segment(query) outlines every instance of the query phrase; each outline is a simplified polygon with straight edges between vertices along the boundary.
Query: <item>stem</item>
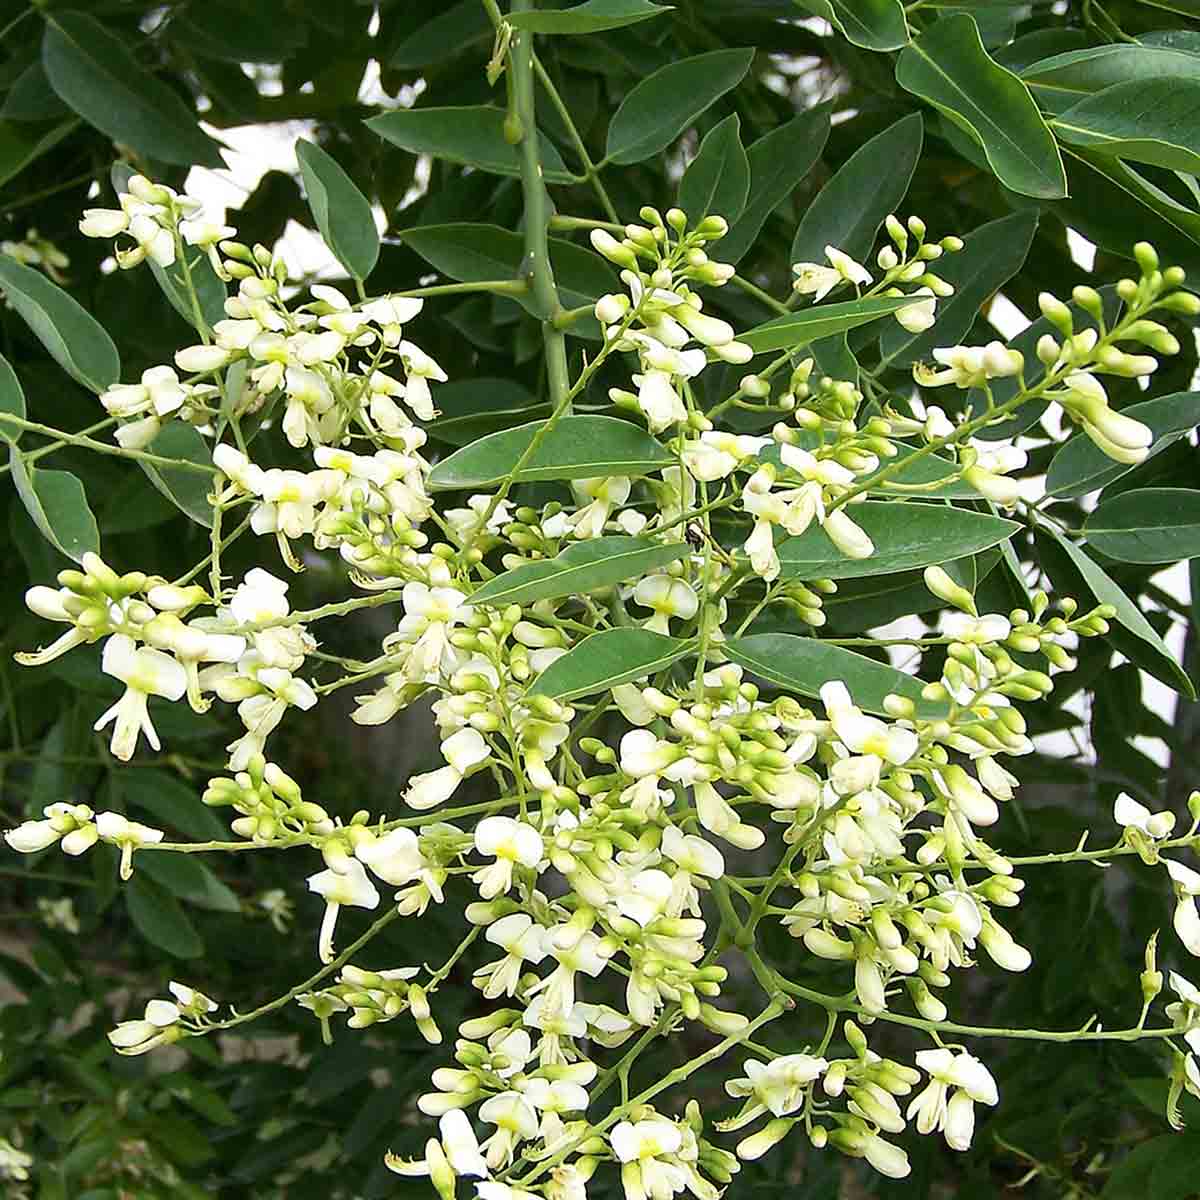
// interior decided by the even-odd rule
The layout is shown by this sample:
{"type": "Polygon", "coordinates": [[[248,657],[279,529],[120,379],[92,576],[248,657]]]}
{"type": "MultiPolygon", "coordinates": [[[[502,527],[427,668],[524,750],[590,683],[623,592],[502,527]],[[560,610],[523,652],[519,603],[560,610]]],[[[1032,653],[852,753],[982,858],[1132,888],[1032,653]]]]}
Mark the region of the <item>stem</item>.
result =
{"type": "MultiPolygon", "coordinates": [[[[558,406],[568,394],[569,382],[564,333],[553,323],[561,308],[550,259],[548,243],[549,206],[538,145],[534,91],[533,34],[518,29],[513,34],[509,52],[512,86],[513,109],[510,113],[510,123],[515,125],[519,142],[522,188],[524,200],[525,256],[522,273],[530,286],[542,318],[542,332],[551,402],[558,406]]],[[[534,8],[534,0],[514,0],[513,12],[529,11],[534,8]]]]}
{"type": "Polygon", "coordinates": [[[19,417],[14,414],[0,412],[0,420],[24,430],[41,434],[54,438],[61,444],[83,447],[99,453],[128,458],[161,466],[185,469],[210,475],[215,473],[214,467],[142,451],[109,444],[95,440],[83,434],[70,433],[19,417]]]}
{"type": "MultiPolygon", "coordinates": [[[[68,443],[62,440],[57,440],[23,455],[26,464],[36,461],[63,448],[68,443]]],[[[110,417],[78,431],[77,436],[85,436],[102,431],[117,424],[117,419],[110,417]]],[[[0,467],[0,477],[11,470],[11,457],[9,462],[0,467]]]]}

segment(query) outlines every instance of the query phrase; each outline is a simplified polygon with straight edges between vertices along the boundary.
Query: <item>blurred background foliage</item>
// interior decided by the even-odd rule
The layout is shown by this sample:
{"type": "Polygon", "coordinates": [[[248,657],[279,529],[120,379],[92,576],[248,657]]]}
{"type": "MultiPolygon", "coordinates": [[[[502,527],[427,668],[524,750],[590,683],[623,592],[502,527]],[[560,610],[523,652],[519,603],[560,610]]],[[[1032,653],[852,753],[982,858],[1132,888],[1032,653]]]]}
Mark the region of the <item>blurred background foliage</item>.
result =
{"type": "MultiPolygon", "coordinates": [[[[314,969],[314,946],[276,931],[281,893],[296,906],[302,931],[314,927],[319,907],[292,855],[142,856],[132,887],[118,888],[113,857],[100,846],[71,870],[55,854],[0,862],[0,1134],[35,1157],[30,1180],[5,1193],[48,1200],[202,1197],[264,1200],[425,1194],[423,1184],[387,1173],[382,1153],[419,1154],[426,1130],[413,1102],[441,1058],[404,1020],[322,1044],[315,1020],[293,1004],[219,1042],[199,1039],[148,1059],[116,1059],[103,1033],[178,977],[244,1010],[286,991],[314,969]]],[[[109,248],[76,233],[81,208],[113,201],[109,173],[115,158],[180,188],[194,158],[222,159],[200,129],[253,146],[303,135],[321,143],[372,201],[386,232],[372,293],[438,280],[418,229],[471,222],[518,230],[522,206],[518,179],[400,148],[363,124],[383,111],[504,104],[484,78],[494,31],[479,1],[222,0],[168,3],[0,3],[0,238],[21,243],[32,228],[67,255],[61,280],[112,334],[130,381],[192,338],[147,271],[113,272],[102,263],[109,248]],[[62,82],[64,56],[71,79],[95,71],[163,121],[156,140],[131,145],[62,82]]],[[[1025,213],[992,243],[1012,267],[980,274],[961,340],[987,341],[997,288],[1019,312],[1036,317],[1036,294],[1089,279],[1072,254],[1068,226],[1097,244],[1093,277],[1104,283],[1129,270],[1121,255],[1145,237],[1170,261],[1200,272],[1196,182],[1150,163],[1119,184],[1084,153],[1065,155],[1070,198],[1031,197],[1006,188],[962,130],[896,82],[896,53],[861,47],[807,17],[849,6],[769,0],[680,0],[656,19],[603,33],[541,39],[537,51],[593,162],[603,160],[609,119],[631,88],[666,64],[726,47],[753,47],[751,70],[661,153],[600,174],[620,220],[674,202],[682,170],[707,132],[732,115],[750,156],[749,216],[735,231],[740,275],[785,297],[797,228],[825,184],[867,141],[891,129],[869,152],[901,213],[920,213],[936,238],[1025,213]],[[924,138],[905,194],[895,124],[919,113],[924,138]]],[[[1196,1194],[1200,1103],[1184,1103],[1192,1131],[1173,1135],[1163,1117],[1162,1065],[1139,1046],[980,1045],[1000,1080],[1002,1100],[964,1156],[933,1138],[906,1138],[915,1173],[895,1184],[793,1139],[737,1177],[733,1194],[906,1197],[1093,1196],[1179,1200],[1196,1194]]],[[[225,826],[197,797],[223,760],[219,709],[202,722],[177,706],[154,715],[168,751],[116,770],[90,724],[110,700],[86,649],[33,673],[15,667],[11,654],[45,638],[21,595],[65,565],[8,488],[1,499],[0,815],[7,826],[59,799],[118,809],[186,838],[221,837],[225,826]]],[[[1006,810],[1001,842],[1016,854],[1072,847],[1087,828],[1106,841],[1118,790],[1180,810],[1199,778],[1197,705],[1170,697],[1138,668],[1163,668],[1127,636],[1118,659],[1103,638],[1087,642],[1050,702],[1028,710],[1035,732],[1059,735],[1017,766],[1030,788],[1006,810]]],[[[1082,865],[1029,879],[1012,932],[1034,951],[1034,969],[1014,980],[981,970],[949,1000],[957,1019],[1001,1026],[1079,1027],[1097,1012],[1122,1021],[1141,1001],[1132,991],[1145,939],[1169,912],[1161,878],[1128,857],[1106,872],[1082,865]]],[[[431,445],[437,453],[544,411],[539,325],[510,299],[475,297],[428,302],[411,335],[450,371],[431,445]]],[[[1018,72],[1054,54],[1135,39],[1200,55],[1200,11],[1191,0],[1033,3],[918,0],[907,8],[914,32],[967,13],[994,60],[1018,72]]],[[[290,714],[275,755],[333,815],[393,809],[407,774],[433,765],[423,714],[367,733],[349,725],[342,692],[310,714],[290,714]]],[[[62,447],[52,461],[82,479],[111,564],[179,575],[207,552],[207,531],[180,514],[132,464],[62,447]]],[[[56,371],[17,314],[0,307],[0,348],[19,373],[34,419],[67,431],[98,420],[97,402],[56,371]]],[[[1043,576],[1059,591],[1090,599],[1057,543],[1031,534],[1017,544],[1021,573],[990,552],[963,566],[979,581],[981,605],[1007,611],[1043,576]]],[[[244,241],[270,244],[313,224],[296,171],[268,169],[227,213],[244,241]]],[[[1155,564],[1103,564],[1196,673],[1196,613],[1155,564]]],[[[915,575],[845,584],[827,611],[839,634],[871,629],[931,602],[915,575]]],[[[371,948],[371,966],[411,964],[454,943],[453,902],[391,929],[371,948]]],[[[1198,486],[1196,447],[1184,436],[1109,488],[1198,486]]],[[[327,651],[368,659],[387,626],[370,614],[321,629],[327,651]]],[[[436,1016],[447,1036],[476,1003],[465,966],[437,996],[436,1016]]],[[[315,565],[291,584],[295,607],[343,595],[338,565],[315,565]]],[[[559,214],[603,219],[599,193],[583,178],[551,189],[559,214]]],[[[579,147],[541,88],[540,125],[567,165],[580,169],[579,147]]],[[[751,295],[729,286],[711,303],[743,328],[772,315],[751,295]]],[[[665,1041],[638,1066],[652,1078],[696,1054],[695,1034],[665,1041]]],[[[1184,351],[1155,377],[1163,393],[1191,389],[1196,343],[1185,329],[1184,351]]],[[[820,971],[798,943],[782,937],[768,956],[800,979],[820,971]]],[[[819,1015],[801,1010],[776,1025],[776,1041],[797,1047],[816,1034],[819,1015]]],[[[848,372],[879,361],[874,345],[854,339],[825,349],[848,372]]],[[[1043,474],[1059,442],[1033,428],[1028,475],[1043,474]]],[[[721,1072],[711,1067],[695,1081],[706,1110],[719,1111],[721,1072]]],[[[243,540],[230,554],[229,571],[247,570],[263,547],[243,540]]],[[[1114,406],[1145,399],[1130,380],[1111,387],[1114,406]]],[[[909,386],[903,367],[872,376],[879,389],[909,386]]],[[[1073,527],[1084,519],[1077,500],[1047,510],[1073,527]]],[[[595,380],[585,403],[601,409],[612,377],[595,380]]],[[[588,279],[612,277],[606,263],[583,252],[588,279]]],[[[877,1030],[878,1049],[910,1040],[877,1030]]]]}

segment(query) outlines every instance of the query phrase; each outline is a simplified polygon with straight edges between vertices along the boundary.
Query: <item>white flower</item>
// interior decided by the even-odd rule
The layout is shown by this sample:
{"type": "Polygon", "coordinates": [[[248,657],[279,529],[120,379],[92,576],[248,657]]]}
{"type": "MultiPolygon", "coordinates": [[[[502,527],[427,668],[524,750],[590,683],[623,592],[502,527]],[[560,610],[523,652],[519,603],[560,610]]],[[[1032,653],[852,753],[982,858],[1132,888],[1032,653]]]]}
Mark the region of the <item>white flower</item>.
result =
{"type": "Polygon", "coordinates": [[[509,891],[512,885],[512,872],[516,864],[531,868],[536,867],[543,854],[543,842],[541,834],[530,825],[507,816],[489,816],[481,820],[475,829],[474,843],[477,853],[497,859],[494,863],[475,872],[471,877],[479,886],[481,898],[488,900],[509,891]]]}
{"type": "Polygon", "coordinates": [[[1175,815],[1165,810],[1155,813],[1122,791],[1114,803],[1114,820],[1124,828],[1138,830],[1150,837],[1156,839],[1166,837],[1175,826],[1175,815]]]}
{"type": "Polygon", "coordinates": [[[783,1117],[799,1110],[805,1100],[808,1085],[820,1077],[830,1066],[825,1058],[803,1054],[794,1054],[779,1057],[766,1064],[753,1060],[744,1062],[745,1077],[728,1081],[725,1086],[728,1093],[734,1097],[754,1096],[758,1104],[738,1118],[738,1125],[731,1125],[730,1129],[753,1119],[764,1107],[777,1117],[783,1117]]]}
{"type": "Polygon", "coordinates": [[[500,918],[489,926],[485,935],[486,940],[505,951],[504,957],[479,969],[474,976],[475,986],[480,986],[486,999],[495,999],[502,994],[512,995],[516,992],[524,962],[538,965],[548,954],[545,929],[524,912],[514,912],[500,918]]]}
{"type": "Polygon", "coordinates": [[[919,740],[915,731],[896,725],[890,725],[879,719],[867,715],[854,705],[845,684],[840,681],[829,681],[820,688],[821,699],[825,706],[835,734],[852,753],[874,755],[896,765],[904,764],[918,751],[919,740]]]}
{"type": "Polygon", "coordinates": [[[848,557],[854,559],[863,559],[871,557],[876,550],[870,537],[848,515],[842,507],[828,513],[822,524],[825,533],[839,550],[848,557]]]}
{"type": "Polygon", "coordinates": [[[682,1135],[677,1125],[662,1118],[651,1118],[636,1122],[622,1121],[615,1126],[608,1137],[614,1152],[621,1163],[633,1162],[664,1155],[674,1155],[682,1146],[682,1135]]]}
{"type": "Polygon", "coordinates": [[[925,286],[915,290],[911,295],[925,297],[895,311],[893,315],[898,323],[908,332],[918,334],[927,330],[935,324],[936,316],[936,299],[931,288],[925,286]]]}
{"type": "Polygon", "coordinates": [[[942,1131],[949,1146],[956,1151],[966,1151],[970,1146],[974,1130],[974,1102],[995,1106],[998,1102],[998,1094],[994,1080],[982,1062],[968,1053],[939,1049],[917,1052],[916,1064],[930,1075],[930,1083],[910,1103],[907,1114],[910,1119],[916,1116],[919,1133],[927,1134],[935,1130],[942,1131]]]}
{"type": "Polygon", "coordinates": [[[161,745],[149,715],[148,699],[152,694],[173,701],[179,700],[188,688],[185,668],[172,657],[160,651],[144,647],[138,648],[132,639],[124,635],[114,634],[108,638],[103,649],[101,670],[126,684],[123,696],[96,721],[94,728],[98,731],[113,722],[114,727],[110,748],[114,756],[127,762],[134,753],[139,733],[144,732],[153,749],[159,750],[161,745]]]}
{"type": "Polygon", "coordinates": [[[812,294],[815,302],[819,302],[834,288],[845,282],[868,286],[872,281],[872,277],[866,269],[843,252],[832,246],[825,246],[825,255],[831,266],[809,263],[793,264],[793,271],[797,277],[793,285],[798,294],[812,294]]]}
{"type": "Polygon", "coordinates": [[[479,1178],[487,1178],[489,1171],[481,1153],[478,1141],[468,1118],[462,1110],[451,1110],[439,1119],[439,1130],[441,1142],[450,1165],[456,1175],[464,1175],[479,1178]]]}
{"type": "Polygon", "coordinates": [[[334,957],[333,938],[340,906],[347,905],[374,910],[380,902],[379,893],[369,879],[361,863],[355,859],[346,859],[343,872],[327,869],[308,878],[307,882],[309,890],[325,898],[326,906],[319,937],[319,956],[323,963],[330,963],[334,957]]]}
{"type": "Polygon", "coordinates": [[[1173,919],[1174,928],[1180,940],[1191,954],[1200,956],[1200,913],[1197,909],[1197,898],[1200,894],[1200,874],[1178,862],[1164,859],[1169,874],[1175,886],[1177,904],[1173,919]]]}
{"type": "Polygon", "coordinates": [[[403,799],[410,807],[421,810],[436,807],[452,795],[466,775],[475,767],[487,761],[491,754],[488,744],[478,731],[469,726],[457,731],[443,742],[441,750],[449,765],[411,778],[403,799]]]}
{"type": "Polygon", "coordinates": [[[465,619],[467,595],[452,587],[431,587],[421,582],[410,582],[404,586],[402,597],[405,614],[398,628],[398,638],[413,645],[404,667],[406,675],[415,682],[435,682],[442,671],[451,669],[453,660],[449,637],[450,630],[465,619]]]}
{"type": "Polygon", "coordinates": [[[664,574],[658,574],[641,578],[635,588],[633,601],[642,607],[651,609],[656,614],[645,623],[646,628],[665,635],[669,634],[669,620],[673,617],[684,621],[696,615],[699,607],[699,601],[693,588],[683,580],[664,574]]]}

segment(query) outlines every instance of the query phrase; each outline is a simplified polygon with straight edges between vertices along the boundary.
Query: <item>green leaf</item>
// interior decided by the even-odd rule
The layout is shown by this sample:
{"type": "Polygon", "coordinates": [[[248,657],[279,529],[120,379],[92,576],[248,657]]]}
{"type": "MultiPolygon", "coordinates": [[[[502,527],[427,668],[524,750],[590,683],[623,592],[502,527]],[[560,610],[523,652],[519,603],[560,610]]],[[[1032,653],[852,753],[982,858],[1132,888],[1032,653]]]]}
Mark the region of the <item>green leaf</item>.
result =
{"type": "Polygon", "coordinates": [[[886,217],[898,207],[906,194],[923,145],[923,121],[919,112],[906,116],[862,145],[831,177],[804,214],[792,243],[790,262],[825,262],[824,249],[829,244],[860,260],[865,260],[873,247],[877,231],[886,217]]]}
{"type": "MultiPolygon", "coordinates": [[[[391,111],[365,121],[365,125],[385,140],[413,154],[426,154],[496,174],[520,177],[519,149],[504,138],[505,110],[494,105],[477,106],[417,108],[391,111]]],[[[539,131],[539,149],[545,180],[554,183],[571,183],[576,179],[567,169],[556,147],[539,131]]]]}
{"type": "Polygon", "coordinates": [[[507,15],[506,19],[511,26],[538,34],[586,34],[628,26],[665,13],[673,7],[651,3],[647,0],[589,0],[568,9],[514,12],[507,15]]]}
{"type": "Polygon", "coordinates": [[[750,172],[748,159],[740,139],[740,117],[734,113],[713,127],[702,141],[697,154],[688,166],[679,185],[678,205],[695,222],[708,215],[721,215],[732,225],[744,209],[750,186],[750,172]]]}
{"type": "Polygon", "coordinates": [[[211,869],[199,860],[196,855],[172,851],[149,851],[136,858],[136,871],[150,877],[175,897],[187,903],[213,911],[236,913],[241,912],[241,905],[235,893],[217,877],[211,869]]]}
{"type": "MultiPolygon", "coordinates": [[[[24,419],[27,411],[24,394],[17,375],[7,360],[0,354],[0,412],[24,419]]],[[[0,420],[0,435],[14,447],[20,436],[20,430],[16,427],[0,420]]]]}
{"type": "Polygon", "coordinates": [[[928,566],[973,554],[1005,541],[1023,527],[1012,521],[951,506],[893,502],[866,502],[849,507],[848,514],[871,538],[877,550],[868,560],[849,559],[837,549],[819,526],[813,525],[801,536],[788,538],[777,547],[783,577],[807,579],[822,578],[841,579],[881,575],[928,566]]]}
{"type": "Polygon", "coordinates": [[[913,303],[909,297],[873,297],[834,304],[818,304],[801,311],[776,318],[739,336],[739,340],[751,346],[756,353],[796,348],[857,327],[891,314],[913,303]]]}
{"type": "Polygon", "coordinates": [[[812,698],[818,698],[820,687],[831,680],[839,680],[845,683],[856,705],[868,712],[883,714],[883,699],[889,694],[898,694],[914,701],[919,715],[926,717],[944,716],[947,710],[944,703],[924,701],[921,696],[922,681],[848,649],[813,638],[779,633],[765,633],[730,639],[722,645],[730,659],[770,683],[812,698]]]}
{"type": "Polygon", "coordinates": [[[116,348],[103,327],[69,295],[39,272],[23,265],[4,255],[0,255],[0,289],[61,367],[86,388],[98,394],[119,380],[120,360],[116,348]]]}
{"type": "Polygon", "coordinates": [[[338,260],[354,278],[365,281],[378,259],[380,244],[370,204],[337,161],[313,142],[300,138],[295,145],[309,205],[321,235],[338,260]]]}
{"type": "MultiPolygon", "coordinates": [[[[561,417],[514,479],[520,481],[566,480],[607,476],[641,476],[675,463],[675,457],[659,442],[633,423],[607,416],[579,415],[561,417]]],[[[517,463],[546,423],[537,421],[516,428],[494,433],[460,449],[435,465],[429,477],[429,487],[438,490],[491,487],[505,481],[514,471],[517,463]]]]}
{"type": "Polygon", "coordinates": [[[1193,684],[1160,636],[1149,623],[1136,604],[1083,549],[1050,527],[1044,525],[1039,527],[1063,553],[1071,566],[1098,603],[1111,604],[1116,610],[1115,621],[1128,633],[1136,644],[1126,651],[1123,646],[1117,646],[1131,658],[1140,650],[1137,663],[1185,696],[1195,700],[1196,694],[1193,684]]]}
{"type": "Polygon", "coordinates": [[[70,558],[79,563],[86,552],[99,552],[99,534],[95,518],[89,506],[82,484],[74,475],[62,470],[43,470],[27,464],[20,454],[14,452],[9,455],[14,485],[23,504],[40,531],[49,542],[70,558]]]}
{"type": "Polygon", "coordinates": [[[1169,563],[1200,556],[1200,493],[1189,489],[1164,487],[1132,490],[1103,501],[1087,519],[1084,528],[1089,544],[1109,558],[1131,563],[1169,563]]]}
{"type": "Polygon", "coordinates": [[[174,91],[143,69],[123,41],[91,17],[79,12],[54,10],[48,14],[42,48],[43,64],[54,91],[79,115],[109,137],[148,156],[179,165],[225,166],[217,143],[200,129],[192,112],[174,91]]]}
{"type": "Polygon", "coordinates": [[[40,125],[34,128],[7,121],[0,122],[0,186],[17,175],[79,126],[78,120],[73,117],[47,129],[40,125]]]}
{"type": "Polygon", "coordinates": [[[540,600],[588,593],[639,577],[688,555],[690,550],[686,542],[658,543],[648,538],[615,535],[590,539],[570,545],[552,559],[523,564],[489,581],[471,595],[469,603],[490,605],[527,604],[540,600]]]}
{"type": "Polygon", "coordinates": [[[213,483],[211,447],[191,425],[177,420],[166,424],[148,448],[154,454],[187,461],[207,468],[204,472],[181,467],[170,467],[139,461],[140,465],[155,488],[193,521],[208,529],[212,523],[212,510],[208,499],[213,483]]]}
{"type": "Polygon", "coordinates": [[[918,40],[902,50],[896,69],[896,80],[905,90],[926,100],[980,143],[991,167],[1002,183],[1017,193],[1054,200],[1067,194],[1065,173],[1055,140],[1042,118],[1031,95],[1019,77],[994,62],[984,49],[976,22],[965,12],[943,18],[918,40]]]}
{"type": "Polygon", "coordinates": [[[898,0],[795,0],[798,6],[825,19],[854,45],[878,52],[895,51],[909,43],[908,29],[903,8],[898,0]]]}
{"type": "Polygon", "coordinates": [[[531,694],[546,695],[554,699],[567,700],[605,690],[623,683],[647,677],[669,666],[692,651],[696,641],[670,637],[641,628],[621,627],[591,634],[554,662],[538,676],[529,690],[531,694]]]}
{"type": "MultiPolygon", "coordinates": [[[[467,282],[510,280],[518,277],[524,254],[524,241],[521,235],[494,225],[450,224],[416,227],[400,235],[405,244],[449,278],[467,282]]],[[[551,262],[563,307],[588,306],[617,285],[607,262],[593,252],[562,239],[548,239],[551,262]]],[[[540,310],[532,291],[511,297],[536,316],[548,317],[540,310]]],[[[574,323],[571,333],[599,336],[599,327],[592,317],[574,323]]]]}
{"type": "Polygon", "coordinates": [[[477,42],[482,42],[494,33],[492,25],[482,4],[475,0],[461,0],[421,26],[394,47],[387,63],[392,69],[407,70],[420,68],[451,58],[477,42]]]}
{"type": "Polygon", "coordinates": [[[636,84],[628,93],[610,122],[607,140],[606,161],[626,165],[642,161],[665,148],[715,101],[740,83],[749,69],[754,53],[753,48],[717,50],[667,65],[636,84]]]}
{"type": "Polygon", "coordinates": [[[1022,267],[1027,257],[1038,222],[1036,210],[1028,209],[991,222],[976,229],[965,238],[963,250],[943,256],[937,263],[937,275],[955,287],[954,295],[937,301],[937,323],[924,333],[912,334],[896,324],[888,326],[880,340],[881,355],[893,367],[905,367],[930,356],[935,347],[955,344],[967,333],[985,302],[1022,267]]]}
{"type": "Polygon", "coordinates": [[[126,805],[139,807],[152,816],[151,824],[165,826],[198,841],[229,840],[231,835],[228,828],[213,810],[202,803],[196,790],[165,771],[151,768],[116,773],[113,777],[126,805]]]}
{"type": "Polygon", "coordinates": [[[1192,174],[1200,173],[1200,154],[1192,148],[1200,106],[1200,79],[1172,78],[1136,79],[1114,85],[1069,107],[1052,124],[1061,140],[1106,154],[1192,174]]]}
{"type": "Polygon", "coordinates": [[[270,6],[257,9],[241,0],[205,0],[204,5],[190,5],[171,19],[171,33],[176,40],[195,54],[236,63],[280,63],[307,41],[307,30],[301,21],[279,21],[270,6]]]}
{"type": "Polygon", "coordinates": [[[1069,51],[1033,62],[1019,73],[1036,99],[1047,112],[1060,113],[1079,101],[1116,84],[1131,81],[1143,82],[1162,77],[1200,80],[1200,55],[1163,47],[1119,43],[1069,51]]]}
{"type": "MultiPolygon", "coordinates": [[[[204,946],[199,934],[175,897],[157,883],[143,875],[139,869],[125,888],[126,905],[131,919],[138,932],[150,943],[174,957],[187,959],[199,957],[203,952],[204,946]]],[[[139,868],[143,859],[136,862],[139,868]]]]}
{"type": "MultiPolygon", "coordinates": [[[[1078,433],[1062,446],[1051,461],[1046,477],[1046,490],[1052,496],[1072,498],[1103,488],[1132,470],[1134,465],[1116,462],[1103,453],[1085,433],[1078,433]]],[[[1123,408],[1122,414],[1146,424],[1155,435],[1147,456],[1151,458],[1200,423],[1200,392],[1178,392],[1123,408]]]]}
{"type": "Polygon", "coordinates": [[[745,210],[717,246],[717,255],[721,261],[735,263],[749,250],[772,213],[791,193],[808,173],[824,149],[830,130],[830,105],[822,104],[764,135],[751,144],[747,151],[750,173],[750,190],[745,210]]]}

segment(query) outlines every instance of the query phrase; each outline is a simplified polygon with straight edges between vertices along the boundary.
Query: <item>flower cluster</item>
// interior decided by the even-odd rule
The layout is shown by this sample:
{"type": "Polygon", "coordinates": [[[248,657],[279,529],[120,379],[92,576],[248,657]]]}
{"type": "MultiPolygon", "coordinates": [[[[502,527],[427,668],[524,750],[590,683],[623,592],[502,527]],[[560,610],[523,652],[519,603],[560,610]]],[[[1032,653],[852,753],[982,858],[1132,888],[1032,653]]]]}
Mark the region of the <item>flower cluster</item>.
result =
{"type": "MultiPolygon", "coordinates": [[[[483,1200],[582,1200],[593,1174],[611,1167],[629,1200],[714,1199],[735,1172],[795,1131],[898,1179],[910,1170],[897,1136],[910,1124],[961,1152],[971,1144],[977,1107],[999,1102],[990,1070],[964,1046],[949,1043],[947,987],[982,956],[1006,971],[1024,972],[1032,957],[1007,928],[1024,884],[992,833],[1019,783],[1006,764],[1034,748],[1021,706],[1048,696],[1079,639],[1105,635],[1115,610],[1033,592],[1024,608],[980,613],[973,591],[926,557],[925,587],[944,608],[917,675],[848,652],[806,673],[746,653],[744,636],[783,606],[815,629],[835,588],[789,540],[855,561],[877,554],[870,532],[851,515],[870,494],[909,502],[952,483],[1012,507],[1022,452],[971,440],[1031,398],[1057,402],[1116,461],[1145,456],[1149,431],[1108,408],[1098,374],[1144,375],[1156,362],[1118,343],[1178,349],[1150,310],[1192,311],[1195,299],[1141,247],[1142,280],[1117,288],[1126,310],[1114,324],[1093,292],[1073,296],[1097,327],[1075,332],[1071,310],[1047,296],[1041,308],[1063,337],[1038,343],[1041,377],[1030,384],[1022,354],[1001,344],[939,348],[916,382],[969,393],[960,416],[825,374],[791,348],[705,409],[698,377],[711,364],[745,365],[755,353],[699,296],[734,274],[704,249],[727,231],[723,219],[642,209],[642,224],[593,231],[592,246],[620,268],[625,291],[595,302],[604,341],[584,371],[628,368],[629,385],[607,395],[657,442],[658,459],[598,477],[567,470],[552,496],[512,491],[524,459],[514,458],[502,483],[438,508],[426,430],[442,369],[404,335],[422,300],[393,294],[354,303],[328,286],[291,305],[280,260],[199,219],[189,198],[134,176],[117,210],[88,210],[83,232],[124,239],[117,262],[174,265],[196,246],[237,290],[199,344],[101,396],[126,450],[147,444],[168,418],[185,419],[213,440],[213,514],[245,510],[244,529],[275,537],[285,568],[342,568],[350,599],[296,613],[285,581],[257,566],[232,586],[221,572],[222,528],[215,520],[208,585],[115,571],[93,554],[26,598],[32,611],[69,629],[28,666],[101,642],[100,669],[125,689],[95,727],[113,725],[112,754],[127,761],[142,737],[159,749],[149,701],[233,704],[243,731],[201,799],[230,813],[231,848],[295,852],[324,916],[309,937],[323,970],[289,997],[318,1019],[325,1037],[409,1017],[431,1045],[444,1039],[431,999],[464,958],[477,1002],[417,1106],[439,1124],[419,1161],[387,1159],[397,1173],[427,1176],[446,1200],[465,1176],[483,1200]],[[397,808],[335,816],[267,755],[267,741],[286,716],[344,684],[363,685],[352,719],[380,727],[420,699],[431,703],[442,763],[405,780],[397,808]],[[440,968],[368,964],[369,942],[384,925],[446,903],[467,887],[463,941],[440,968]],[[694,1102],[678,1117],[657,1099],[703,1064],[733,1052],[745,1065],[725,1086],[742,1105],[711,1136],[755,1126],[730,1151],[714,1143],[694,1102]],[[369,664],[318,652],[312,623],[384,605],[390,628],[369,664]],[[627,1076],[643,1047],[691,1022],[710,1049],[630,1097],[627,1076]],[[821,1043],[770,1050],[756,1031],[799,1002],[817,1005],[830,1019],[821,1043]],[[831,993],[784,976],[758,949],[764,922],[788,933],[831,993]],[[923,1032],[909,1062],[880,1056],[863,1029],[891,1019],[923,1032]],[[768,1000],[757,1017],[736,1011],[724,993],[737,954],[768,1000]],[[380,914],[340,953],[338,926],[345,908],[380,914]],[[259,457],[240,424],[251,419],[283,459],[259,457]],[[906,464],[937,453],[934,478],[904,478],[906,464]],[[334,663],[347,674],[311,682],[334,663]],[[600,1103],[618,1077],[623,1097],[600,1103]]],[[[796,292],[819,300],[843,285],[903,299],[894,316],[911,333],[930,329],[947,286],[929,267],[961,241],[927,242],[922,221],[888,219],[879,280],[834,246],[823,264],[797,264],[796,292]]],[[[1200,956],[1200,873],[1164,852],[1194,843],[1200,810],[1181,839],[1173,818],[1123,796],[1115,813],[1123,838],[1097,858],[1131,852],[1168,871],[1177,896],[1174,927],[1186,951],[1200,956]]],[[[81,853],[99,839],[121,847],[123,876],[165,836],[115,813],[59,802],[5,836],[15,851],[81,853]]],[[[197,991],[178,984],[109,1036],[127,1055],[241,1023],[197,991]]],[[[1175,972],[1167,1032],[1142,1028],[1163,981],[1148,953],[1139,1036],[1184,1037],[1172,1066],[1173,1095],[1200,1090],[1200,991],[1175,972]]],[[[293,919],[289,895],[272,891],[255,902],[282,935],[293,919]]],[[[567,393],[527,454],[567,411],[567,393]]]]}

